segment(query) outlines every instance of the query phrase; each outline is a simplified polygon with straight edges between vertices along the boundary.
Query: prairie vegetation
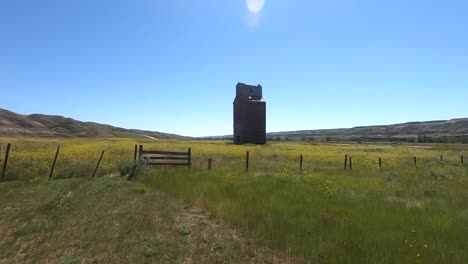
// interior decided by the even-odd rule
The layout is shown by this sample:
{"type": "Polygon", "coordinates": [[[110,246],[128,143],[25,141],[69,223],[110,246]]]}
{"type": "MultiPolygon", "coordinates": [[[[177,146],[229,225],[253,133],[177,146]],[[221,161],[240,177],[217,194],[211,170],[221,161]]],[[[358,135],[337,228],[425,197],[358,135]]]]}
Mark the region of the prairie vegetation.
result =
{"type": "MultiPolygon", "coordinates": [[[[236,146],[229,143],[208,141],[156,141],[129,139],[95,140],[65,140],[49,141],[16,139],[12,142],[13,146],[5,180],[14,182],[0,183],[1,188],[31,189],[35,185],[38,193],[59,183],[78,182],[85,184],[81,179],[89,178],[102,150],[107,151],[95,182],[106,185],[106,181],[119,182],[118,186],[142,186],[165,197],[172,197],[209,212],[212,218],[224,221],[243,235],[286,255],[296,256],[309,263],[463,263],[467,260],[468,210],[468,167],[461,163],[460,156],[468,151],[466,145],[393,145],[273,143],[263,146],[236,146]],[[134,144],[144,144],[145,149],[185,151],[188,147],[192,147],[193,165],[191,169],[166,167],[144,168],[136,178],[136,184],[109,177],[125,174],[132,162],[134,144]],[[46,182],[57,144],[62,146],[54,178],[67,180],[46,182]],[[353,158],[353,171],[344,171],[343,163],[345,154],[353,158]],[[245,171],[245,151],[250,151],[250,169],[245,171]],[[304,169],[299,171],[299,155],[304,155],[304,169]],[[207,158],[213,158],[213,170],[207,171],[207,158]],[[382,170],[378,165],[378,157],[382,157],[382,170]],[[413,157],[417,157],[417,168],[413,162],[413,157]]],[[[5,208],[1,213],[3,226],[18,225],[5,208]]],[[[11,245],[3,243],[0,247],[0,256],[14,250],[11,245]]],[[[44,194],[37,196],[50,202],[58,199],[44,194]]],[[[4,196],[1,200],[16,200],[15,195],[4,196]]],[[[70,217],[71,210],[56,218],[70,217]]],[[[52,212],[45,212],[43,218],[53,217],[52,212]]],[[[141,213],[150,208],[142,206],[141,213]]],[[[99,201],[99,194],[93,200],[99,201]]],[[[86,185],[94,186],[92,181],[86,185]]]]}
{"type": "Polygon", "coordinates": [[[132,183],[117,177],[104,177],[90,181],[77,179],[57,180],[46,183],[5,182],[0,184],[0,256],[0,263],[49,263],[70,264],[93,263],[273,263],[301,263],[293,259],[285,257],[247,238],[204,210],[138,183],[132,183]]]}

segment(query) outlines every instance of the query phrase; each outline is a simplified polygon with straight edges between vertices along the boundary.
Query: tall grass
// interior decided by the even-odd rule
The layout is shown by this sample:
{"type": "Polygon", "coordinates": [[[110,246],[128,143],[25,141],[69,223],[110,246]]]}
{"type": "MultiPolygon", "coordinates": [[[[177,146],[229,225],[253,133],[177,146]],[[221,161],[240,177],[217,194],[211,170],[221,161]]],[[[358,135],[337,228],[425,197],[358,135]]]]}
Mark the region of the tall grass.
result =
{"type": "Polygon", "coordinates": [[[193,154],[193,168],[155,168],[137,177],[151,188],[159,189],[204,207],[246,233],[277,249],[306,257],[313,263],[464,263],[468,256],[468,224],[468,168],[460,164],[459,155],[467,152],[466,146],[389,145],[274,143],[263,146],[238,146],[223,142],[201,141],[156,141],[127,139],[123,140],[60,140],[53,142],[30,140],[19,140],[14,143],[7,175],[9,180],[46,181],[57,143],[62,145],[55,178],[90,177],[101,150],[106,152],[98,177],[125,171],[125,164],[129,164],[133,156],[134,144],[144,144],[146,149],[185,151],[190,146],[193,154]],[[343,171],[343,161],[345,154],[353,157],[353,171],[343,171]],[[245,173],[245,151],[250,151],[250,171],[245,173]],[[304,171],[299,171],[299,155],[304,155],[304,171]],[[213,158],[213,171],[206,170],[208,158],[213,158]],[[378,157],[383,159],[383,170],[378,169],[378,157]],[[418,168],[413,165],[413,156],[418,157],[418,168]],[[439,155],[444,155],[444,162],[439,162],[439,155]]]}
{"type": "Polygon", "coordinates": [[[304,154],[304,172],[330,172],[342,169],[345,153],[353,157],[353,169],[361,171],[378,171],[378,158],[382,157],[384,169],[413,168],[413,157],[418,156],[418,167],[423,168],[428,168],[438,163],[439,155],[443,154],[445,158],[444,165],[459,166],[460,154],[468,152],[466,146],[409,146],[387,145],[374,146],[370,145],[342,144],[272,143],[264,146],[247,145],[239,146],[219,141],[192,141],[116,139],[0,139],[0,145],[6,145],[9,141],[12,145],[6,180],[27,180],[35,179],[39,181],[47,180],[57,146],[62,145],[54,176],[58,178],[73,178],[91,174],[102,151],[106,151],[103,161],[98,172],[98,176],[117,173],[120,165],[133,159],[134,144],[142,144],[148,149],[185,151],[188,147],[192,148],[194,168],[206,168],[208,158],[213,158],[213,166],[234,171],[242,172],[244,168],[246,151],[250,151],[250,168],[265,173],[277,174],[283,172],[297,172],[299,165],[299,156],[304,154]]]}
{"type": "MultiPolygon", "coordinates": [[[[416,262],[431,263],[461,263],[468,258],[466,250],[468,229],[466,223],[468,219],[468,199],[466,170],[456,170],[455,174],[437,179],[429,175],[426,170],[413,170],[399,169],[388,172],[365,173],[357,172],[346,172],[301,174],[286,174],[273,175],[258,172],[240,173],[220,169],[209,172],[200,170],[158,169],[144,176],[145,183],[201,205],[245,231],[260,239],[272,247],[296,254],[305,256],[314,263],[412,263],[416,262]]],[[[444,168],[440,171],[450,173],[454,171],[444,168]]]]}

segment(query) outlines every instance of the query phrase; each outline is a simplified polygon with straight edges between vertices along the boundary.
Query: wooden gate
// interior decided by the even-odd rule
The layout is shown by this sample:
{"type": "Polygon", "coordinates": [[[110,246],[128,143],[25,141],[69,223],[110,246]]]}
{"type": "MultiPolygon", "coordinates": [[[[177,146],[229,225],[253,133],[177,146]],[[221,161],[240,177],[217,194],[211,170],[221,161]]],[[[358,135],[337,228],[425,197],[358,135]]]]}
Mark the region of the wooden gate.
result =
{"type": "Polygon", "coordinates": [[[188,148],[188,152],[159,151],[161,150],[144,150],[143,145],[140,145],[139,150],[139,160],[143,161],[145,164],[158,166],[162,165],[175,166],[187,166],[189,169],[191,166],[191,148],[188,148]]]}

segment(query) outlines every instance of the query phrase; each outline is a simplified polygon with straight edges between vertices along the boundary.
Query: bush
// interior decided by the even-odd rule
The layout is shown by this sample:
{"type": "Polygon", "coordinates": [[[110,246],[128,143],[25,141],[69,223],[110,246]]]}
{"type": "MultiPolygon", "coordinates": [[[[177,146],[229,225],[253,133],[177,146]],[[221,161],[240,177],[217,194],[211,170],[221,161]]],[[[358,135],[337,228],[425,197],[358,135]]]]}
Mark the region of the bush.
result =
{"type": "Polygon", "coordinates": [[[132,161],[126,160],[118,163],[118,170],[120,174],[121,177],[131,177],[129,176],[135,177],[139,175],[143,174],[146,169],[146,167],[143,162],[139,161],[132,161]]]}
{"type": "Polygon", "coordinates": [[[134,166],[135,166],[135,161],[124,160],[124,161],[119,162],[117,166],[119,168],[117,168],[119,172],[121,177],[129,175],[132,171],[134,166]]]}

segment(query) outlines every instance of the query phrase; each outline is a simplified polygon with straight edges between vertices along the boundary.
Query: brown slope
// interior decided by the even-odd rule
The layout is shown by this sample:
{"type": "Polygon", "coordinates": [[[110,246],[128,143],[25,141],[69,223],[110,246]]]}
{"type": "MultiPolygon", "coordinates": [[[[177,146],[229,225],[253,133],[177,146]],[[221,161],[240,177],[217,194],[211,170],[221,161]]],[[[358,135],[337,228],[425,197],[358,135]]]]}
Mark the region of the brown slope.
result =
{"type": "Polygon", "coordinates": [[[21,136],[54,137],[97,137],[101,138],[114,137],[128,137],[142,135],[151,136],[157,138],[169,139],[186,138],[178,135],[164,133],[152,131],[132,130],[101,124],[90,122],[82,122],[74,119],[56,115],[44,115],[40,114],[24,115],[19,114],[0,108],[0,136],[21,136]]]}
{"type": "Polygon", "coordinates": [[[389,137],[398,139],[406,139],[415,138],[421,135],[436,137],[462,138],[468,135],[468,118],[460,118],[460,119],[420,122],[413,122],[391,125],[369,126],[357,127],[346,129],[330,129],[314,130],[292,131],[273,133],[269,133],[268,136],[273,137],[287,137],[293,139],[301,139],[313,137],[318,139],[322,138],[331,137],[334,139],[351,140],[388,140],[389,137]]]}

